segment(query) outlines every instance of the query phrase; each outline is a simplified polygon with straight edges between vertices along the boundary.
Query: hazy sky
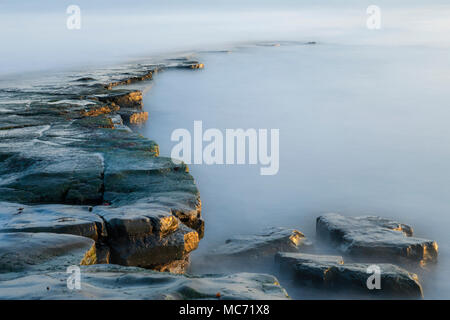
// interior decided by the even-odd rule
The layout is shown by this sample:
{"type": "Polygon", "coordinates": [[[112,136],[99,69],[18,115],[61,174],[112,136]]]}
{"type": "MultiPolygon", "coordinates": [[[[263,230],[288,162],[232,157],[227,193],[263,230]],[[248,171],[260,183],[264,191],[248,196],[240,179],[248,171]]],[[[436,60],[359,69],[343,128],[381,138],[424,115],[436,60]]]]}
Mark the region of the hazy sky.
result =
{"type": "Polygon", "coordinates": [[[226,0],[116,1],[112,0],[90,1],[81,0],[63,1],[28,1],[2,0],[0,4],[0,39],[2,46],[0,53],[0,74],[38,70],[57,69],[115,62],[136,57],[181,50],[187,50],[242,41],[269,40],[311,40],[344,43],[359,43],[393,45],[405,44],[424,45],[448,45],[450,32],[450,4],[440,0],[428,1],[423,5],[424,1],[393,1],[368,1],[362,0],[340,1],[250,0],[226,0]],[[371,4],[377,4],[382,10],[382,30],[369,32],[366,27],[366,7],[371,4]],[[70,4],[77,4],[81,10],[81,30],[68,30],[66,26],[67,15],[66,10],[70,4]]]}

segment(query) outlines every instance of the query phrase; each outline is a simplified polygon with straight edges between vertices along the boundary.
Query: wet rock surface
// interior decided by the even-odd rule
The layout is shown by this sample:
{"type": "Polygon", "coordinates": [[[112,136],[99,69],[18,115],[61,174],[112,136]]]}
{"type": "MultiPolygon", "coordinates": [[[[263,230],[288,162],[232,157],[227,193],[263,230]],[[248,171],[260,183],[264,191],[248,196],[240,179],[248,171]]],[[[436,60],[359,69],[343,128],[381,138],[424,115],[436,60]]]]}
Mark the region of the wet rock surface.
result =
{"type": "Polygon", "coordinates": [[[91,239],[73,235],[46,233],[0,233],[0,279],[12,277],[15,273],[27,271],[64,270],[69,266],[74,265],[89,265],[97,263],[96,256],[95,242],[91,239]]]}
{"type": "Polygon", "coordinates": [[[56,204],[50,205],[39,205],[31,206],[4,202],[0,202],[0,232],[40,232],[70,234],[82,236],[97,240],[102,237],[106,237],[106,228],[102,219],[98,216],[92,213],[92,207],[86,206],[82,206],[60,205],[56,204]]]}
{"type": "Polygon", "coordinates": [[[262,299],[272,300],[277,299],[288,299],[287,293],[279,284],[275,277],[264,274],[242,273],[227,275],[210,275],[200,277],[177,275],[165,273],[160,273],[134,267],[126,267],[114,265],[97,265],[81,267],[82,281],[80,290],[68,290],[67,285],[67,274],[63,272],[50,272],[35,274],[25,274],[14,279],[0,280],[0,296],[5,299],[117,299],[172,299],[182,300],[187,299],[191,300],[198,299],[241,299],[245,300],[262,299]]]}
{"type": "Polygon", "coordinates": [[[215,258],[236,258],[255,259],[267,257],[273,257],[273,255],[279,251],[296,252],[301,248],[306,249],[312,246],[311,242],[299,231],[294,229],[279,228],[268,228],[258,234],[252,235],[241,235],[235,236],[227,240],[225,244],[217,248],[211,253],[210,257],[215,258]]]}
{"type": "Polygon", "coordinates": [[[434,241],[413,237],[413,230],[410,226],[391,220],[383,218],[371,216],[353,217],[346,217],[339,214],[331,213],[317,218],[316,225],[317,236],[329,242],[337,248],[341,252],[352,256],[370,258],[374,258],[380,261],[399,261],[404,260],[418,262],[423,265],[437,261],[438,251],[438,244],[434,241]]]}
{"type": "Polygon", "coordinates": [[[377,295],[386,298],[419,298],[423,297],[422,288],[419,282],[416,274],[408,272],[404,269],[392,264],[377,264],[376,266],[380,272],[380,285],[379,289],[375,288],[369,289],[367,283],[370,276],[374,274],[370,267],[374,265],[363,263],[345,263],[341,256],[317,255],[298,253],[288,253],[280,252],[275,257],[276,262],[284,272],[291,273],[300,284],[304,285],[317,287],[335,292],[338,291],[355,291],[359,293],[370,295],[377,295]]]}
{"type": "Polygon", "coordinates": [[[185,57],[176,62],[146,63],[113,67],[90,72],[50,75],[43,79],[23,79],[0,89],[0,233],[36,233],[36,238],[45,233],[69,234],[85,237],[95,241],[100,262],[113,262],[128,265],[138,265],[165,271],[184,272],[189,260],[188,254],[196,248],[203,233],[204,224],[201,218],[201,204],[198,190],[185,164],[160,157],[158,145],[132,131],[129,126],[144,121],[148,116],[143,110],[141,90],[124,86],[152,79],[154,73],[167,69],[176,68],[198,69],[202,65],[185,57]]]}

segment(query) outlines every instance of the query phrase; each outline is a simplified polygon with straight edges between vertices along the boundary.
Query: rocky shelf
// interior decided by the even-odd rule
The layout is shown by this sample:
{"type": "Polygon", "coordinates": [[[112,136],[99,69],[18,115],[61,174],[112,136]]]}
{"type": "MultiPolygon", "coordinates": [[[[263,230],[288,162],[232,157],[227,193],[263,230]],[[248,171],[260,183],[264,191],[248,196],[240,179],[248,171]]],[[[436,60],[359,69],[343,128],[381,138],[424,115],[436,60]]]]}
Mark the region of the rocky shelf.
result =
{"type": "Polygon", "coordinates": [[[125,85],[152,79],[154,73],[170,68],[200,69],[204,67],[199,62],[181,59],[175,63],[171,61],[159,64],[139,64],[100,70],[94,72],[51,76],[28,83],[24,81],[13,87],[0,89],[0,202],[0,233],[42,233],[40,237],[53,237],[53,233],[74,235],[93,239],[96,247],[96,263],[112,263],[182,273],[187,265],[190,252],[196,249],[203,234],[204,223],[201,217],[201,202],[196,185],[185,164],[168,158],[159,157],[158,144],[133,132],[129,126],[147,120],[148,114],[143,110],[142,91],[135,89],[126,89],[125,85]]]}

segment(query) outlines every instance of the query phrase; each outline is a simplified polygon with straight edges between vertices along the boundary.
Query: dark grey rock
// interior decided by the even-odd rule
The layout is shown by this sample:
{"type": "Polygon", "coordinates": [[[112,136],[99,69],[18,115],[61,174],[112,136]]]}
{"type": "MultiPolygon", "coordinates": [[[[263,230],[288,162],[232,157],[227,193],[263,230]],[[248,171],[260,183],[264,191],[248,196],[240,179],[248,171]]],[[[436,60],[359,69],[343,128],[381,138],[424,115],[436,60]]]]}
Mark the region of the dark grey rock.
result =
{"type": "Polygon", "coordinates": [[[291,272],[297,281],[302,285],[310,285],[335,292],[338,291],[356,291],[360,293],[388,297],[415,298],[419,298],[423,297],[422,288],[418,280],[417,275],[409,272],[397,266],[390,264],[376,264],[380,269],[380,289],[368,289],[367,282],[373,272],[368,272],[368,269],[371,264],[359,263],[351,263],[345,264],[341,256],[335,256],[317,255],[298,253],[285,253],[281,252],[275,256],[275,260],[280,266],[282,270],[291,272]]]}
{"type": "Polygon", "coordinates": [[[25,233],[17,232],[15,233],[0,233],[0,278],[10,278],[9,274],[3,275],[6,273],[14,273],[38,270],[59,270],[65,273],[67,267],[73,265],[88,265],[96,263],[96,257],[95,242],[91,239],[73,235],[46,233],[25,233]]]}
{"type": "Polygon", "coordinates": [[[280,251],[297,252],[301,248],[307,248],[312,245],[302,233],[294,229],[279,228],[268,228],[259,234],[253,235],[241,235],[235,236],[227,240],[225,244],[215,249],[210,256],[216,258],[239,258],[252,259],[272,256],[280,251]]]}
{"type": "Polygon", "coordinates": [[[201,217],[201,204],[199,192],[192,177],[188,172],[187,165],[169,158],[159,157],[150,158],[143,153],[122,153],[109,154],[105,157],[107,165],[104,176],[105,183],[104,196],[104,201],[112,205],[118,206],[132,204],[139,207],[146,206],[150,209],[159,208],[165,211],[169,211],[189,227],[196,230],[201,238],[204,231],[204,223],[201,217]]]}
{"type": "Polygon", "coordinates": [[[169,68],[186,69],[202,69],[204,68],[204,64],[194,61],[185,60],[174,64],[169,64],[168,66],[169,68]]]}
{"type": "Polygon", "coordinates": [[[106,237],[106,230],[103,220],[92,212],[92,207],[84,206],[56,205],[42,205],[30,206],[5,202],[0,202],[0,232],[40,232],[70,234],[82,236],[97,240],[102,237],[106,237]]]}
{"type": "Polygon", "coordinates": [[[331,213],[317,218],[316,228],[317,236],[332,243],[343,253],[354,256],[371,258],[386,261],[395,261],[405,259],[409,261],[417,261],[423,265],[428,263],[437,261],[438,251],[438,246],[435,241],[412,237],[413,231],[411,227],[391,220],[378,217],[369,216],[359,217],[346,217],[339,214],[331,213]]]}
{"type": "Polygon", "coordinates": [[[141,202],[136,204],[117,207],[97,207],[93,210],[105,221],[108,232],[107,244],[111,251],[110,262],[123,265],[145,267],[157,270],[179,273],[184,271],[188,264],[188,254],[197,248],[199,241],[198,233],[182,224],[178,218],[172,214],[170,208],[154,206],[150,203],[141,202]]]}
{"type": "Polygon", "coordinates": [[[150,195],[146,198],[141,199],[136,203],[141,203],[143,202],[151,204],[151,206],[161,208],[170,208],[171,212],[184,224],[190,228],[195,230],[199,233],[199,237],[202,238],[204,234],[204,222],[201,218],[201,201],[198,192],[186,191],[161,192],[156,192],[150,195]]]}
{"type": "Polygon", "coordinates": [[[303,253],[295,252],[278,252],[275,256],[275,262],[280,265],[284,269],[291,269],[298,264],[303,263],[315,263],[319,265],[336,265],[334,264],[340,265],[344,264],[344,260],[341,256],[325,255],[319,255],[303,253]]]}

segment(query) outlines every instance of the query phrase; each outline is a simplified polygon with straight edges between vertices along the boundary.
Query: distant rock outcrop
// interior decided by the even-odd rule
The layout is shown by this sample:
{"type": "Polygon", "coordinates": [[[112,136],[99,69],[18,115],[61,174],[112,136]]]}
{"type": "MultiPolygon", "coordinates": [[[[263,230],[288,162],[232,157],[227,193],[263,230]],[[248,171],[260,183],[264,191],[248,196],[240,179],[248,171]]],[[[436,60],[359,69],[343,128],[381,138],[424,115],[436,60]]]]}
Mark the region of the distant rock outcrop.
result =
{"type": "Polygon", "coordinates": [[[368,278],[373,274],[367,271],[371,265],[364,263],[344,263],[342,257],[338,256],[317,255],[298,253],[283,253],[276,254],[275,260],[280,266],[285,271],[291,272],[297,281],[304,285],[310,285],[322,288],[336,292],[343,291],[356,291],[359,293],[370,295],[381,295],[384,297],[419,298],[423,296],[422,289],[417,276],[397,266],[390,264],[376,264],[380,272],[380,288],[369,288],[367,285],[368,278]]]}

